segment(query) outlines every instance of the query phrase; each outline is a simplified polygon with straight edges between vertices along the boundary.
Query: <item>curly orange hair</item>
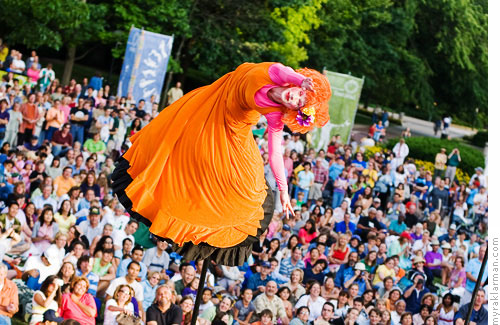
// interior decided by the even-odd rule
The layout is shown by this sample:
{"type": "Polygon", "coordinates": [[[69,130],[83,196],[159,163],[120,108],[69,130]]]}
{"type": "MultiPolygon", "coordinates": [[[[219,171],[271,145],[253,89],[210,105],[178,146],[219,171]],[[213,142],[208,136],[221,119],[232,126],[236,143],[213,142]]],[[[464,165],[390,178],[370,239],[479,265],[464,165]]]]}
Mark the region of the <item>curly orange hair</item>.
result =
{"type": "Polygon", "coordinates": [[[292,110],[287,110],[281,120],[294,132],[305,133],[312,130],[316,127],[321,128],[330,120],[329,113],[329,107],[328,103],[331,96],[331,88],[328,79],[322,74],[315,70],[306,68],[296,70],[296,72],[304,76],[312,79],[315,92],[307,91],[306,96],[306,105],[300,110],[302,111],[307,108],[314,107],[315,111],[315,117],[314,122],[307,126],[300,125],[297,120],[298,111],[292,110]]]}

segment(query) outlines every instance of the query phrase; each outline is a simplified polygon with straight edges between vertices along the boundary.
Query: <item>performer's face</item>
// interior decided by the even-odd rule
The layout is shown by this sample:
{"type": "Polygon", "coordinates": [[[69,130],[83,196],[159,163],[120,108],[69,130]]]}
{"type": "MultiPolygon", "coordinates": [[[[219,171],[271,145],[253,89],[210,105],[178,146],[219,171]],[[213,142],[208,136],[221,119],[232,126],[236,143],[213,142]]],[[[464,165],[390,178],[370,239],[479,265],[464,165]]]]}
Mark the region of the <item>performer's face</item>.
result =
{"type": "Polygon", "coordinates": [[[301,88],[297,87],[292,87],[290,88],[285,88],[282,93],[281,96],[283,104],[286,108],[294,110],[297,110],[304,106],[306,101],[306,91],[301,88]]]}

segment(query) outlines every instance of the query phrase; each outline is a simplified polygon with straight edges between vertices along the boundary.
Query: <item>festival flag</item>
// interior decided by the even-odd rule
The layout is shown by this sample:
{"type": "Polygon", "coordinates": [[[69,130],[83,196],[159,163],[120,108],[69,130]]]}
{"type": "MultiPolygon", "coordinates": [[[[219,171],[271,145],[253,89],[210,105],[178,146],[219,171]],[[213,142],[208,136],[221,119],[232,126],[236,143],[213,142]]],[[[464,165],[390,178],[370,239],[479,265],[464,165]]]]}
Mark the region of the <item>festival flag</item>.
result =
{"type": "Polygon", "coordinates": [[[126,96],[131,93],[134,101],[137,102],[142,99],[147,101],[153,94],[159,100],[161,93],[171,51],[173,43],[173,36],[165,35],[151,32],[132,27],[129,36],[125,55],[120,76],[117,95],[120,96],[126,96]]]}
{"type": "Polygon", "coordinates": [[[332,95],[329,102],[329,107],[330,121],[322,129],[315,129],[312,133],[312,146],[316,149],[326,149],[332,137],[337,134],[341,135],[342,143],[346,144],[350,141],[350,137],[364,80],[353,76],[334,72],[326,71],[326,75],[331,85],[332,95]]]}

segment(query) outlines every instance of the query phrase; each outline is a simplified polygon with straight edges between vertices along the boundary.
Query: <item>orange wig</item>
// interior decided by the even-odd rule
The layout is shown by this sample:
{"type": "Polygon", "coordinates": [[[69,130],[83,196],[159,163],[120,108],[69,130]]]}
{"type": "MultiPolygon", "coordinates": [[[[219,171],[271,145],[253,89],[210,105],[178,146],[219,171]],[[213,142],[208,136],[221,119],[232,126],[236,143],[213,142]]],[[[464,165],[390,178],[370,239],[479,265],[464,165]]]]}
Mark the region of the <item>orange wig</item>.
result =
{"type": "Polygon", "coordinates": [[[331,96],[331,88],[328,79],[322,74],[315,70],[306,68],[296,70],[296,72],[304,76],[312,79],[314,92],[307,91],[306,96],[306,105],[299,110],[301,111],[287,110],[284,115],[282,121],[294,132],[305,133],[312,130],[316,127],[321,128],[330,120],[329,113],[329,107],[328,103],[331,96]],[[298,122],[298,116],[303,112],[311,108],[314,108],[314,120],[308,125],[304,125],[298,122]]]}

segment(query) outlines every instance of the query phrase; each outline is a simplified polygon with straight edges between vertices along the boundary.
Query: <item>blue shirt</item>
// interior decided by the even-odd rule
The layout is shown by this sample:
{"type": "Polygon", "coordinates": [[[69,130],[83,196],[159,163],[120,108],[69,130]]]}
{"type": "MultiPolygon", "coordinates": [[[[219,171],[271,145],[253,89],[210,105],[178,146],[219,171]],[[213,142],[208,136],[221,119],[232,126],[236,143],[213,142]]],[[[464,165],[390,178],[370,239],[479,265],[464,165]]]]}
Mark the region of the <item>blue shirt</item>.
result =
{"type": "Polygon", "coordinates": [[[349,266],[347,265],[349,264],[342,264],[339,269],[335,278],[334,282],[335,286],[342,288],[344,288],[344,284],[346,280],[350,279],[354,274],[354,268],[349,266]]]}
{"type": "MultiPolygon", "coordinates": [[[[89,287],[87,291],[89,294],[95,297],[96,297],[97,293],[97,289],[99,281],[99,276],[92,272],[90,272],[86,277],[89,282],[89,287]]],[[[82,276],[82,272],[79,270],[78,269],[76,273],[77,275],[78,276],[82,276]]]]}
{"type": "Polygon", "coordinates": [[[337,223],[335,225],[335,231],[338,232],[345,234],[348,231],[346,230],[350,230],[351,233],[354,233],[356,228],[356,226],[353,222],[349,222],[349,223],[350,224],[346,225],[345,221],[341,221],[343,222],[337,223]]]}
{"type": "Polygon", "coordinates": [[[151,306],[155,298],[157,286],[153,287],[152,288],[151,284],[146,280],[140,282],[144,290],[144,296],[143,294],[144,299],[142,305],[143,303],[143,309],[146,310],[151,306]]]}
{"type": "Polygon", "coordinates": [[[303,269],[305,268],[305,264],[303,260],[301,259],[294,265],[292,264],[291,257],[282,260],[280,266],[279,273],[287,277],[290,277],[291,273],[294,269],[303,269]]]}
{"type": "Polygon", "coordinates": [[[395,231],[396,233],[400,234],[407,229],[407,225],[403,222],[400,224],[399,225],[398,220],[393,220],[390,225],[389,228],[389,230],[395,231]]]}
{"type": "MultiPolygon", "coordinates": [[[[417,289],[414,289],[411,294],[408,298],[405,298],[406,304],[406,311],[413,313],[411,314],[416,314],[420,312],[421,304],[421,300],[424,295],[431,291],[426,287],[424,286],[422,290],[419,292],[417,292],[417,289]]],[[[408,291],[409,289],[412,285],[411,285],[406,288],[404,292],[408,291]]]]}
{"type": "Polygon", "coordinates": [[[259,273],[254,273],[248,280],[247,284],[247,288],[252,290],[255,291],[260,286],[266,286],[268,282],[272,280],[271,276],[269,274],[263,281],[261,278],[261,274],[259,273]]]}
{"type": "MultiPolygon", "coordinates": [[[[118,269],[116,274],[116,278],[126,276],[128,266],[132,260],[130,257],[121,261],[118,267],[118,269]]],[[[140,272],[138,276],[141,280],[141,281],[147,279],[147,267],[143,262],[139,262],[141,268],[140,272]]]]}
{"type": "Polygon", "coordinates": [[[329,177],[330,179],[335,180],[341,173],[344,169],[344,166],[334,163],[329,168],[329,177]]]}
{"type": "MultiPolygon", "coordinates": [[[[478,258],[473,258],[475,259],[470,260],[466,268],[466,272],[469,272],[473,277],[478,278],[481,266],[482,263],[480,262],[478,258]]],[[[466,290],[470,292],[473,292],[476,283],[472,281],[467,278],[466,283],[466,290]]],[[[487,262],[485,268],[481,282],[485,281],[488,277],[488,265],[487,262]]]]}

